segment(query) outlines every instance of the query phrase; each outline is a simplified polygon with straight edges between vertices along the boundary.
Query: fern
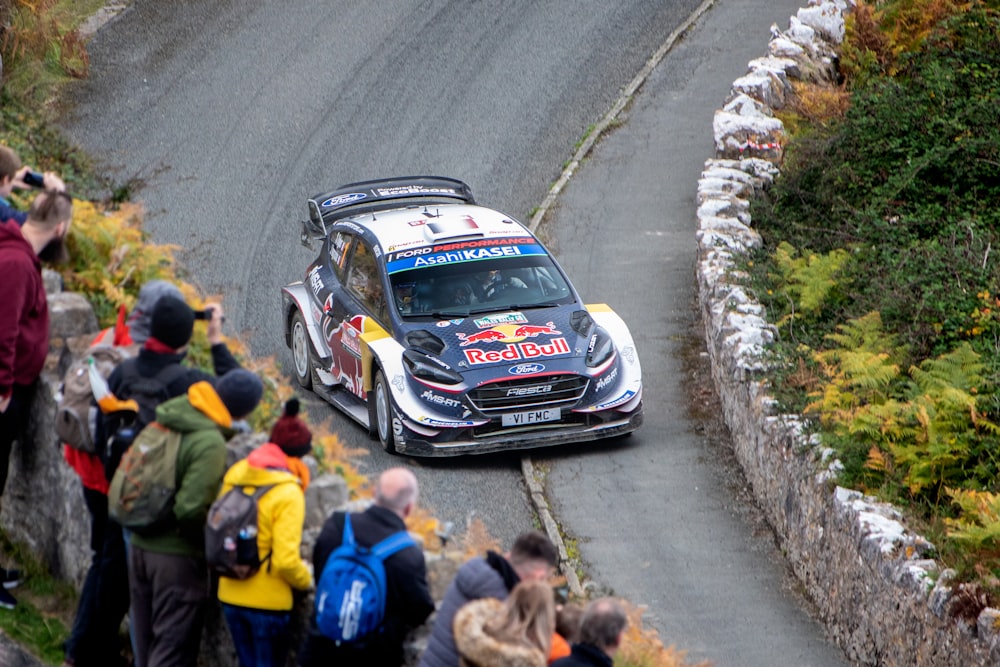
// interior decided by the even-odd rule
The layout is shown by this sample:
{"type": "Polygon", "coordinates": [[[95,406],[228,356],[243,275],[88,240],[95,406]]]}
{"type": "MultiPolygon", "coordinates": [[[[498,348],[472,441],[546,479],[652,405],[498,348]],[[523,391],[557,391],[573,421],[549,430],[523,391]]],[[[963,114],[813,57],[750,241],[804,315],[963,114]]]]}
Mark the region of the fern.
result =
{"type": "Polygon", "coordinates": [[[868,474],[891,474],[914,495],[929,493],[933,503],[947,485],[954,485],[969,477],[970,472],[985,479],[995,475],[1000,468],[994,452],[1000,429],[977,410],[977,388],[984,383],[983,366],[979,356],[967,342],[950,352],[909,368],[907,376],[901,373],[898,361],[904,350],[883,330],[879,313],[872,313],[842,325],[826,339],[837,346],[814,354],[827,381],[813,394],[806,413],[816,413],[834,443],[865,457],[857,465],[868,474]]]}
{"type": "Polygon", "coordinates": [[[782,242],[775,251],[775,261],[781,274],[779,282],[787,291],[795,297],[800,311],[810,314],[817,314],[822,310],[831,293],[837,286],[836,278],[849,258],[849,253],[842,249],[836,249],[825,255],[816,255],[803,250],[800,257],[798,251],[786,242],[782,242]]]}
{"type": "Polygon", "coordinates": [[[949,537],[965,546],[977,549],[996,547],[1000,542],[1000,495],[984,491],[950,489],[946,491],[953,501],[962,510],[958,519],[945,518],[945,523],[949,537]]]}

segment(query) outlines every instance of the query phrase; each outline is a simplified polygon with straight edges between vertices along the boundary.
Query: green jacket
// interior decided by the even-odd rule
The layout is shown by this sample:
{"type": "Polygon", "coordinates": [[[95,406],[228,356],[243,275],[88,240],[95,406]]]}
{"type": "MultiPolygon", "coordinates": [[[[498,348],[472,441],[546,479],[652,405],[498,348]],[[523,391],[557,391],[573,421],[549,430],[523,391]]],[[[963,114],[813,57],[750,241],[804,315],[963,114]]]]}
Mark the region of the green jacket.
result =
{"type": "Polygon", "coordinates": [[[218,494],[226,467],[226,438],[232,434],[231,417],[209,382],[199,382],[189,388],[187,395],[171,399],[156,407],[156,421],[167,428],[181,433],[182,437],[178,454],[176,476],[176,492],[173,510],[174,520],[157,533],[140,535],[133,532],[130,537],[131,544],[151,552],[204,558],[204,528],[209,507],[218,494]]]}

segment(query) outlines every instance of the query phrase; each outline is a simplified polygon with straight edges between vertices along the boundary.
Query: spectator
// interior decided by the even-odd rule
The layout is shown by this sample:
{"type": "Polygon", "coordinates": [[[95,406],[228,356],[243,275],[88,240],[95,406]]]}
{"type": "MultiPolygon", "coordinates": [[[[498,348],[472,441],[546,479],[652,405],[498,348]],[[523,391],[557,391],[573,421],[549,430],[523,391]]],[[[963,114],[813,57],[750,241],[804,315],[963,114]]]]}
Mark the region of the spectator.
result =
{"type": "Polygon", "coordinates": [[[556,605],[556,629],[548,659],[550,664],[559,658],[568,657],[571,653],[571,644],[579,641],[579,628],[583,610],[579,604],[572,602],[556,605]]]}
{"type": "MultiPolygon", "coordinates": [[[[139,399],[138,393],[154,379],[165,384],[161,400],[184,395],[189,387],[200,381],[213,381],[211,376],[199,370],[182,365],[193,331],[195,313],[181,298],[167,292],[155,301],[155,306],[149,319],[148,334],[137,356],[121,363],[108,378],[109,389],[119,400],[139,399]]],[[[207,327],[207,335],[216,376],[220,377],[240,366],[227,347],[222,333],[223,309],[219,303],[206,304],[205,310],[212,312],[207,327]]],[[[98,442],[107,442],[122,424],[123,418],[120,414],[103,415],[98,426],[98,442]]],[[[110,481],[124,452],[120,448],[110,447],[106,455],[105,466],[106,477],[110,481]]],[[[142,336],[145,309],[132,320],[131,326],[142,336]]],[[[153,417],[144,410],[140,411],[138,428],[145,426],[153,417]]],[[[146,308],[141,298],[137,308],[146,308]]],[[[161,286],[155,290],[171,291],[161,286]]]]}
{"type": "MultiPolygon", "coordinates": [[[[29,167],[22,166],[20,159],[14,151],[7,147],[0,145],[0,223],[12,219],[19,225],[23,225],[27,218],[27,214],[12,207],[8,199],[14,188],[22,189],[32,187],[26,183],[24,179],[26,174],[31,171],[29,167]]],[[[46,191],[65,192],[65,184],[54,172],[46,172],[43,176],[43,182],[42,186],[46,191]]]]}
{"type": "Polygon", "coordinates": [[[238,462],[226,473],[220,495],[237,486],[251,487],[274,486],[259,498],[257,544],[263,566],[252,576],[243,580],[223,577],[219,579],[218,595],[236,649],[240,667],[284,667],[290,647],[288,631],[291,619],[290,610],[294,607],[292,590],[307,590],[312,587],[312,573],[299,554],[305,511],[304,490],[309,481],[309,470],[300,459],[311,451],[311,434],[305,423],[298,417],[299,403],[296,398],[286,402],[284,414],[273,426],[269,442],[256,449],[245,459],[238,462]]]}
{"type": "MultiPolygon", "coordinates": [[[[120,399],[136,398],[140,387],[150,385],[150,379],[163,381],[163,390],[157,401],[184,395],[194,383],[213,379],[207,374],[182,364],[193,329],[194,313],[183,300],[179,289],[168,281],[154,280],[144,285],[123,332],[116,331],[111,342],[133,342],[142,346],[137,356],[122,362],[107,379],[112,393],[120,399]]],[[[76,667],[114,664],[119,655],[118,638],[121,621],[129,609],[129,588],[125,542],[121,527],[112,519],[104,518],[96,573],[85,582],[71,634],[65,645],[65,662],[76,667]]],[[[100,461],[66,447],[65,458],[92,490],[84,495],[90,508],[93,504],[95,522],[107,513],[107,486],[124,451],[120,448],[110,450],[102,445],[99,449],[100,461]]],[[[209,321],[207,330],[216,376],[240,367],[226,345],[221,332],[222,310],[220,304],[209,304],[213,316],[209,321]]],[[[122,422],[121,414],[101,415],[98,421],[95,442],[106,444],[122,422]]],[[[155,410],[155,402],[148,407],[155,410]]]]}
{"type": "Polygon", "coordinates": [[[420,660],[420,667],[456,667],[459,663],[459,656],[455,644],[452,625],[455,615],[460,608],[472,600],[489,597],[504,600],[519,581],[544,581],[550,577],[558,560],[557,550],[545,534],[535,529],[519,535],[508,555],[504,556],[491,551],[483,558],[472,559],[461,566],[447,590],[438,610],[428,645],[420,660]]]}
{"type": "Polygon", "coordinates": [[[571,655],[551,663],[553,667],[612,667],[614,656],[620,646],[627,621],[626,615],[620,604],[612,598],[602,598],[589,603],[585,609],[580,624],[580,641],[572,645],[571,655]]]}
{"type": "MultiPolygon", "coordinates": [[[[318,667],[335,664],[339,667],[396,666],[403,664],[403,641],[410,630],[422,624],[434,609],[426,578],[426,566],[421,548],[412,545],[385,559],[386,587],[386,605],[382,631],[377,640],[354,645],[338,646],[319,632],[314,615],[310,620],[307,636],[299,656],[299,665],[303,667],[318,667]]],[[[374,504],[362,513],[350,515],[357,544],[369,547],[396,533],[406,530],[405,520],[415,507],[418,497],[418,482],[412,471],[397,466],[383,472],[376,483],[374,504]]],[[[344,526],[344,513],[338,511],[328,518],[315,545],[313,561],[318,580],[330,556],[341,543],[344,526]]]]}
{"type": "MultiPolygon", "coordinates": [[[[65,665],[76,667],[104,667],[123,663],[119,645],[119,628],[129,605],[125,550],[120,527],[108,518],[108,482],[102,457],[64,445],[64,458],[81,479],[85,503],[91,515],[91,547],[94,557],[83,584],[72,629],[65,645],[65,665]]],[[[127,319],[120,310],[118,324],[102,331],[92,343],[120,346],[142,344],[149,338],[152,309],[161,296],[169,295],[182,298],[180,290],[174,284],[161,280],[153,280],[144,284],[139,293],[136,305],[127,319]]]]}
{"type": "MultiPolygon", "coordinates": [[[[72,203],[69,197],[59,193],[43,192],[32,202],[26,222],[21,227],[14,221],[0,221],[0,273],[4,281],[4,296],[0,304],[0,501],[6,484],[10,456],[14,440],[19,439],[23,448],[29,445],[24,438],[36,383],[49,350],[49,319],[47,301],[41,273],[41,261],[48,257],[65,258],[65,239],[71,225],[72,203]]],[[[16,599],[6,590],[18,584],[20,572],[0,568],[0,607],[10,609],[16,608],[16,599]]]]}
{"type": "Polygon", "coordinates": [[[176,462],[176,486],[172,520],[155,531],[131,534],[128,566],[136,663],[145,667],[185,666],[196,667],[206,602],[209,594],[209,577],[204,555],[204,527],[209,507],[218,495],[225,469],[227,436],[232,435],[232,420],[246,417],[255,409],[262,395],[263,386],[256,374],[237,368],[218,379],[214,388],[209,382],[198,382],[190,387],[186,395],[166,401],[156,409],[156,421],[162,426],[182,434],[176,462]]]}
{"type": "Polygon", "coordinates": [[[516,585],[504,602],[494,598],[484,598],[472,601],[461,608],[455,616],[453,627],[461,667],[545,667],[555,629],[555,608],[551,586],[544,582],[526,580],[516,585]]]}

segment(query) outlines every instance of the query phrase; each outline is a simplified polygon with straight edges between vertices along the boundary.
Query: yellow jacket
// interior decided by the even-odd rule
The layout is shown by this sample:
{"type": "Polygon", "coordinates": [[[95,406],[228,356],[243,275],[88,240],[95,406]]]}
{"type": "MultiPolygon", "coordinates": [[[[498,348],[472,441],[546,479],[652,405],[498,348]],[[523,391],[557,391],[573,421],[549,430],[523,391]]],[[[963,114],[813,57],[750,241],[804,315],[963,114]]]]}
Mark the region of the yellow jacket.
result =
{"type": "Polygon", "coordinates": [[[307,590],[313,586],[311,571],[301,557],[300,550],[305,510],[303,486],[308,483],[308,472],[298,475],[292,472],[304,470],[298,460],[287,457],[277,445],[267,443],[230,468],[224,478],[220,496],[235,486],[254,487],[271,484],[276,485],[258,500],[258,549],[263,564],[257,573],[245,580],[220,577],[218,595],[220,602],[246,608],[277,611],[291,610],[293,604],[292,589],[307,590]]]}

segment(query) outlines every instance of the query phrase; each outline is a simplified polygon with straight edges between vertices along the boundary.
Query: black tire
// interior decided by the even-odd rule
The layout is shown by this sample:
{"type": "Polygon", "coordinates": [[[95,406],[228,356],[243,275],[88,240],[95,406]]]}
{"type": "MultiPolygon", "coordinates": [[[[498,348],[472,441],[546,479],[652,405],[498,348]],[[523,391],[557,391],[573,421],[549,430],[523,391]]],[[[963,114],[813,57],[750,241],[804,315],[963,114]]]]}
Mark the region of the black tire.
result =
{"type": "Polygon", "coordinates": [[[398,421],[398,417],[394,408],[389,385],[381,369],[376,372],[372,390],[369,396],[369,415],[370,431],[374,437],[378,439],[383,449],[390,454],[397,454],[394,429],[395,425],[398,421]]]}
{"type": "Polygon", "coordinates": [[[293,358],[293,367],[298,384],[303,388],[311,390],[313,386],[313,371],[314,355],[308,331],[304,317],[297,309],[292,318],[290,329],[290,338],[289,342],[293,358]]]}

